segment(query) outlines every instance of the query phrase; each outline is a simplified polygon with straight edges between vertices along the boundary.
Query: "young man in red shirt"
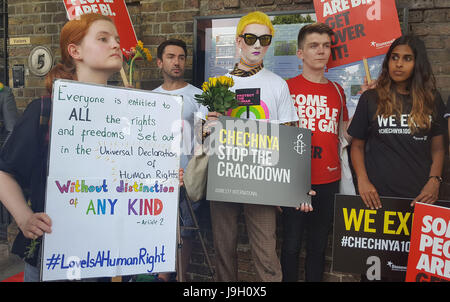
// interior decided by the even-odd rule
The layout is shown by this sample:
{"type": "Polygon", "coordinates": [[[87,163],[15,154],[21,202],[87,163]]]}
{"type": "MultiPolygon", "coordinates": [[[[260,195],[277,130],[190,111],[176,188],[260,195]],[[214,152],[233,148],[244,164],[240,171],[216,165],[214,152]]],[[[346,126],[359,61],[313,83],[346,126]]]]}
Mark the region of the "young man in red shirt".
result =
{"type": "Polygon", "coordinates": [[[297,281],[299,254],[301,248],[302,234],[306,231],[307,239],[305,269],[305,281],[321,281],[323,276],[326,249],[328,241],[328,236],[332,223],[334,207],[334,194],[338,193],[341,170],[338,146],[339,146],[339,129],[340,115],[343,114],[343,122],[348,123],[348,113],[345,104],[345,95],[342,87],[328,80],[325,76],[325,68],[331,53],[331,38],[334,33],[327,25],[320,23],[315,23],[306,26],[301,29],[298,36],[298,48],[297,55],[303,62],[302,73],[298,76],[287,81],[293,101],[299,117],[298,127],[307,128],[312,131],[311,168],[311,178],[312,190],[316,190],[316,195],[312,199],[312,211],[303,212],[294,208],[283,208],[283,242],[281,256],[281,261],[283,276],[283,281],[297,281]]]}

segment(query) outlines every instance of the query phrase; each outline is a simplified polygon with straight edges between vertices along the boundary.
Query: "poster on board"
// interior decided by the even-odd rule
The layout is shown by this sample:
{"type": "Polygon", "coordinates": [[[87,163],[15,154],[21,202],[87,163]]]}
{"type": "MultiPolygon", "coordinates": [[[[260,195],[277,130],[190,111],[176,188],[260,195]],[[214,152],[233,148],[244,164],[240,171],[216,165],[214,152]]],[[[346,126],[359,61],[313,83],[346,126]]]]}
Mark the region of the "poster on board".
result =
{"type": "MultiPolygon", "coordinates": [[[[414,207],[410,206],[412,199],[406,198],[380,197],[382,208],[377,210],[366,207],[360,196],[336,194],[335,199],[335,208],[333,234],[333,260],[332,267],[333,271],[362,274],[370,281],[374,281],[386,278],[392,281],[405,281],[407,270],[414,247],[414,235],[417,223],[417,208],[420,204],[414,207]]],[[[450,201],[438,200],[435,204],[440,206],[449,207],[450,201]]],[[[444,213],[441,217],[447,217],[444,213]]]]}
{"type": "Polygon", "coordinates": [[[132,47],[136,47],[137,43],[137,38],[129,13],[126,6],[125,0],[97,0],[93,1],[83,0],[63,0],[66,10],[68,19],[70,20],[74,19],[83,14],[92,13],[96,13],[111,17],[114,21],[120,38],[121,49],[125,56],[128,56],[132,47]]]}
{"type": "Polygon", "coordinates": [[[52,280],[106,277],[175,270],[176,236],[179,186],[178,173],[180,156],[182,97],[168,95],[133,89],[87,84],[65,80],[57,80],[54,84],[53,93],[45,211],[52,220],[52,233],[44,236],[42,263],[42,280],[52,280]]]}
{"type": "Polygon", "coordinates": [[[411,238],[411,247],[408,259],[406,282],[450,282],[450,202],[448,202],[446,207],[421,203],[417,203],[415,207],[412,233],[411,238]]]}
{"type": "Polygon", "coordinates": [[[405,275],[410,242],[411,227],[414,208],[410,206],[411,199],[380,197],[382,204],[382,208],[377,210],[366,207],[360,196],[335,194],[335,208],[333,234],[333,256],[332,271],[361,274],[366,276],[368,280],[379,280],[383,277],[388,277],[396,280],[403,281],[405,275]]]}
{"type": "MultiPolygon", "coordinates": [[[[204,33],[205,46],[204,53],[204,61],[196,67],[200,72],[194,74],[194,80],[199,86],[210,77],[221,76],[232,70],[239,57],[236,51],[235,36],[236,28],[239,18],[226,18],[222,19],[215,19],[210,27],[205,26],[206,20],[197,20],[202,24],[198,27],[206,27],[204,33]],[[201,74],[202,78],[198,78],[201,74]]],[[[269,16],[274,24],[275,35],[264,59],[264,67],[286,80],[299,75],[302,71],[302,61],[296,56],[297,46],[297,38],[299,30],[304,26],[308,24],[306,20],[316,21],[316,17],[314,13],[302,14],[287,15],[298,20],[302,19],[303,22],[295,23],[283,24],[283,16],[269,16]]],[[[353,116],[362,93],[361,86],[364,82],[364,78],[366,74],[362,60],[327,69],[325,75],[330,80],[339,83],[344,90],[346,96],[349,119],[353,116]]],[[[382,54],[371,58],[367,58],[368,68],[372,78],[377,78],[380,73],[383,60],[386,55],[382,54]]],[[[198,35],[202,34],[198,31],[198,35]]]]}
{"type": "Polygon", "coordinates": [[[311,133],[310,129],[304,129],[254,120],[247,120],[221,116],[219,120],[220,127],[215,127],[211,141],[207,142],[209,149],[207,192],[206,200],[294,207],[299,207],[301,203],[311,203],[311,198],[308,194],[311,187],[311,133]]]}
{"type": "Polygon", "coordinates": [[[395,4],[395,0],[314,0],[314,6],[316,13],[317,21],[327,24],[333,29],[335,35],[332,39],[332,48],[330,59],[327,65],[330,68],[381,55],[386,53],[392,42],[402,34],[395,4]]]}

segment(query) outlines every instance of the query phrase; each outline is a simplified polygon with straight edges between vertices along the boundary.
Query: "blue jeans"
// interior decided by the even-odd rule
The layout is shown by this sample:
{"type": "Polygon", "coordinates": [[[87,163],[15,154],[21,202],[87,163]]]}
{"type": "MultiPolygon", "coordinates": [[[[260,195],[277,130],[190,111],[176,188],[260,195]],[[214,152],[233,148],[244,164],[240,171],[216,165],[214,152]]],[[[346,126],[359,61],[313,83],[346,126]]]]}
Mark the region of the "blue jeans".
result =
{"type": "Polygon", "coordinates": [[[338,191],[339,185],[339,181],[333,183],[318,185],[312,185],[312,189],[316,191],[317,195],[312,197],[313,212],[304,213],[294,208],[283,208],[282,218],[283,232],[283,237],[280,260],[282,268],[283,278],[283,282],[294,282],[298,281],[299,262],[299,257],[303,235],[306,231],[305,281],[320,282],[323,276],[325,261],[325,254],[328,243],[328,237],[332,224],[334,213],[334,196],[338,191]]]}
{"type": "Polygon", "coordinates": [[[37,265],[39,266],[33,266],[25,262],[24,271],[24,282],[39,282],[40,280],[40,271],[41,253],[41,249],[39,246],[39,250],[37,260],[37,265]]]}
{"type": "Polygon", "coordinates": [[[40,268],[33,266],[25,262],[24,273],[24,282],[39,282],[40,280],[40,268]]]}

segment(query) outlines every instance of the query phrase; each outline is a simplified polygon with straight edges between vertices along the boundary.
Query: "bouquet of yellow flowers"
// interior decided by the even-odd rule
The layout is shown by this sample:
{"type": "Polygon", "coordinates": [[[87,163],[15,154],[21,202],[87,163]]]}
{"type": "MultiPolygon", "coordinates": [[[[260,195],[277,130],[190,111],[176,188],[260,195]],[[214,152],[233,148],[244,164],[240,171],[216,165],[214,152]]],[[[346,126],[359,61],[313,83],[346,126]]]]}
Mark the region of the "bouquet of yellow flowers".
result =
{"type": "Polygon", "coordinates": [[[143,42],[139,40],[136,46],[131,48],[131,52],[129,54],[128,59],[126,59],[126,61],[129,66],[129,77],[130,85],[132,85],[133,81],[133,74],[134,70],[135,60],[141,58],[142,58],[147,61],[151,63],[152,57],[149,50],[148,49],[144,47],[143,42]]]}
{"type": "Polygon", "coordinates": [[[223,76],[218,77],[209,78],[208,82],[204,82],[202,86],[203,93],[200,95],[194,95],[197,102],[207,107],[210,112],[218,112],[224,114],[230,109],[238,108],[238,102],[235,93],[229,90],[230,87],[234,86],[234,82],[231,77],[223,76]]]}

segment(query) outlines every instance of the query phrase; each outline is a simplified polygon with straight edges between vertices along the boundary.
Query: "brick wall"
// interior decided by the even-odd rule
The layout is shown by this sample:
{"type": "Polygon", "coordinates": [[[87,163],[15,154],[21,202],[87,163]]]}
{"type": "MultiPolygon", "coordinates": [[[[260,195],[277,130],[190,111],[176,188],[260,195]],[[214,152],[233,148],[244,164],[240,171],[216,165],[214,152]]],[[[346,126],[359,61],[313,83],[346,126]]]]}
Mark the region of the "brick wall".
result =
{"type": "MultiPolygon", "coordinates": [[[[156,46],[168,37],[185,39],[189,47],[186,80],[192,80],[193,16],[200,16],[240,14],[256,10],[268,11],[280,11],[313,9],[312,0],[217,0],[213,1],[199,0],[125,0],[138,37],[151,50],[153,57],[156,57],[156,46]]],[[[31,37],[31,45],[16,46],[8,45],[10,74],[12,66],[16,64],[24,64],[27,68],[27,58],[32,48],[38,45],[48,46],[59,61],[59,32],[66,19],[62,0],[8,0],[9,18],[9,37],[31,37]]],[[[396,0],[397,6],[409,7],[409,30],[424,39],[432,62],[439,89],[445,101],[450,94],[450,0],[396,0]]],[[[44,78],[25,73],[25,88],[13,89],[19,109],[23,110],[32,99],[45,93],[44,78]]],[[[248,242],[245,232],[245,226],[241,217],[240,226],[242,231],[239,243],[239,259],[240,279],[244,281],[254,280],[255,272],[252,265],[248,242]]],[[[139,68],[137,86],[145,89],[153,89],[161,83],[155,60],[139,68]]],[[[196,242],[189,273],[194,280],[209,280],[207,276],[208,272],[199,242],[196,242]]],[[[208,208],[206,203],[201,216],[202,230],[206,240],[208,250],[213,259],[212,237],[208,219],[208,208]]],[[[328,248],[325,281],[357,281],[357,276],[337,274],[330,272],[331,248],[328,248]]],[[[450,166],[447,159],[444,169],[444,183],[441,190],[441,199],[450,199],[450,166]]],[[[119,82],[121,78],[117,76],[113,79],[119,82]]],[[[305,256],[302,253],[301,264],[305,256]]]]}
{"type": "MultiPolygon", "coordinates": [[[[193,17],[198,16],[241,14],[256,10],[268,11],[280,11],[313,9],[312,0],[220,0],[216,1],[194,0],[167,0],[163,1],[147,0],[126,0],[127,5],[138,37],[144,42],[145,46],[150,48],[155,58],[157,45],[164,40],[171,37],[184,39],[189,46],[193,45],[193,17]]],[[[57,60],[59,60],[59,32],[66,20],[64,8],[62,0],[8,0],[9,18],[9,37],[31,37],[31,45],[8,45],[10,77],[12,80],[12,66],[16,64],[24,64],[27,70],[27,60],[31,49],[38,45],[46,46],[51,49],[57,60]]],[[[425,40],[434,69],[438,86],[445,101],[450,94],[450,27],[450,4],[448,0],[396,0],[398,6],[409,7],[409,30],[420,36],[425,40]]],[[[35,76],[27,72],[25,79],[25,88],[14,89],[19,108],[23,110],[32,98],[39,96],[46,91],[43,87],[43,77],[35,76]]],[[[153,62],[140,67],[138,76],[140,88],[151,89],[162,83],[154,60],[153,62]]],[[[192,47],[189,48],[186,76],[187,81],[192,79],[192,47]]],[[[117,75],[116,80],[121,80],[117,75]]]]}

